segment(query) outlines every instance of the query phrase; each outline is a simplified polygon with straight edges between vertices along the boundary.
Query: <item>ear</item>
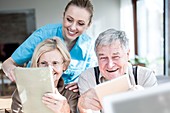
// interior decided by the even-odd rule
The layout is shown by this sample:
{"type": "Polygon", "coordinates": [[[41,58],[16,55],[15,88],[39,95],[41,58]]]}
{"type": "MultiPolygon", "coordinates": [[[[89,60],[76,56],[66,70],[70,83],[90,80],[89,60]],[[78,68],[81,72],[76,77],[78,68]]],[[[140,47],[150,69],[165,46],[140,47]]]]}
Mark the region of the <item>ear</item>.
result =
{"type": "Polygon", "coordinates": [[[65,13],[64,11],[62,17],[63,19],[64,21],[65,13]]]}
{"type": "Polygon", "coordinates": [[[127,57],[129,61],[130,53],[130,49],[128,49],[127,52],[127,57]]]}
{"type": "Polygon", "coordinates": [[[63,72],[66,71],[67,67],[65,63],[64,62],[63,68],[63,72]]]}
{"type": "Polygon", "coordinates": [[[88,27],[87,27],[88,29],[91,25],[92,23],[92,19],[90,23],[88,23],[88,27]]]}

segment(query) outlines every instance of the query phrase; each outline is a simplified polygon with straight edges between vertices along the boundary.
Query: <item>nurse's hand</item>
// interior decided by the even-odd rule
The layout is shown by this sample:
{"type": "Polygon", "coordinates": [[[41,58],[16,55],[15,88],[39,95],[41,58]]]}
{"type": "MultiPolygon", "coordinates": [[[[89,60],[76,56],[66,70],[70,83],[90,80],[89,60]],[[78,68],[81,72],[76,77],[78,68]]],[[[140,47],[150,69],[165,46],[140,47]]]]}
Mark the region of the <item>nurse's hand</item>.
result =
{"type": "Polygon", "coordinates": [[[9,58],[3,62],[2,67],[2,69],[5,74],[11,81],[15,81],[14,70],[15,69],[17,65],[11,57],[9,58]]]}
{"type": "Polygon", "coordinates": [[[67,84],[65,88],[73,91],[74,92],[78,92],[79,90],[77,82],[73,82],[75,83],[71,83],[67,84]]]}

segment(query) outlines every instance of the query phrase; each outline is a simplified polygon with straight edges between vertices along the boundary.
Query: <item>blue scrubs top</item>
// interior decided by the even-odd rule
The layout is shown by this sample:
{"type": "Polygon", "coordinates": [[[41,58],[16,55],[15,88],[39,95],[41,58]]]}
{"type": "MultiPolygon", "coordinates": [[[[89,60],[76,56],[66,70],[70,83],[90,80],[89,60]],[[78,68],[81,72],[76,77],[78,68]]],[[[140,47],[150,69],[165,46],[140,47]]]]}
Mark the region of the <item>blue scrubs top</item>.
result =
{"type": "MultiPolygon", "coordinates": [[[[82,73],[81,72],[88,68],[96,65],[96,59],[94,56],[94,48],[93,50],[94,45],[92,40],[88,35],[84,34],[83,34],[79,36],[77,41],[73,47],[70,51],[71,58],[71,62],[68,68],[63,74],[63,76],[62,76],[66,84],[68,83],[77,81],[78,76],[82,73]]],[[[64,37],[62,35],[62,24],[49,24],[45,26],[44,26],[37,30],[31,35],[16,49],[12,55],[13,60],[19,65],[22,65],[27,62],[30,62],[31,59],[35,48],[39,43],[48,38],[50,38],[54,36],[58,36],[60,39],[64,41],[64,37]]],[[[28,63],[28,68],[30,65],[30,63],[28,63]]]]}

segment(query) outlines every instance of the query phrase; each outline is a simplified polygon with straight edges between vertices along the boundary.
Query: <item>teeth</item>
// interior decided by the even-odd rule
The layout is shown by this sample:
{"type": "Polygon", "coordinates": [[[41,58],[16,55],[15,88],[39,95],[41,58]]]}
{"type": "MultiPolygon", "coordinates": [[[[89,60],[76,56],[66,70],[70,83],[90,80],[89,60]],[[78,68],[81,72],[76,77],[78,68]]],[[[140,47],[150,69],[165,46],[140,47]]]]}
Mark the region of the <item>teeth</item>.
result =
{"type": "Polygon", "coordinates": [[[74,32],[70,29],[68,29],[69,34],[73,35],[77,33],[74,32]]]}
{"type": "Polygon", "coordinates": [[[69,33],[73,35],[74,34],[76,33],[69,31],[69,33]]]}
{"type": "Polygon", "coordinates": [[[114,72],[118,70],[118,69],[114,70],[110,70],[112,71],[106,70],[109,72],[114,72]]]}

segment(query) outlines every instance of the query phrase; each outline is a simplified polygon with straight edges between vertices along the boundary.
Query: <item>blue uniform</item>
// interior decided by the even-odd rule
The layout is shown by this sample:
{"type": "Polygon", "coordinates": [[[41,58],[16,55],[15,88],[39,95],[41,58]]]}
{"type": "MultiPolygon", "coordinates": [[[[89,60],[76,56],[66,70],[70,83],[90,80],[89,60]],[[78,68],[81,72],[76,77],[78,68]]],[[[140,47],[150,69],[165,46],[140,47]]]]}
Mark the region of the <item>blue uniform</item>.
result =
{"type": "MultiPolygon", "coordinates": [[[[81,73],[83,71],[86,69],[95,65],[96,60],[94,60],[93,42],[91,38],[87,35],[85,34],[83,34],[79,36],[77,41],[73,47],[70,51],[71,58],[71,62],[67,70],[64,72],[62,77],[64,78],[65,83],[68,83],[76,81],[78,77],[81,73]]],[[[58,36],[60,39],[64,41],[64,38],[62,34],[62,24],[49,24],[45,26],[44,26],[37,30],[31,35],[16,49],[12,55],[13,60],[18,64],[21,65],[25,63],[25,62],[29,62],[31,60],[35,47],[41,42],[46,39],[54,36],[58,36]]],[[[29,64],[31,63],[27,63],[29,64]]]]}

